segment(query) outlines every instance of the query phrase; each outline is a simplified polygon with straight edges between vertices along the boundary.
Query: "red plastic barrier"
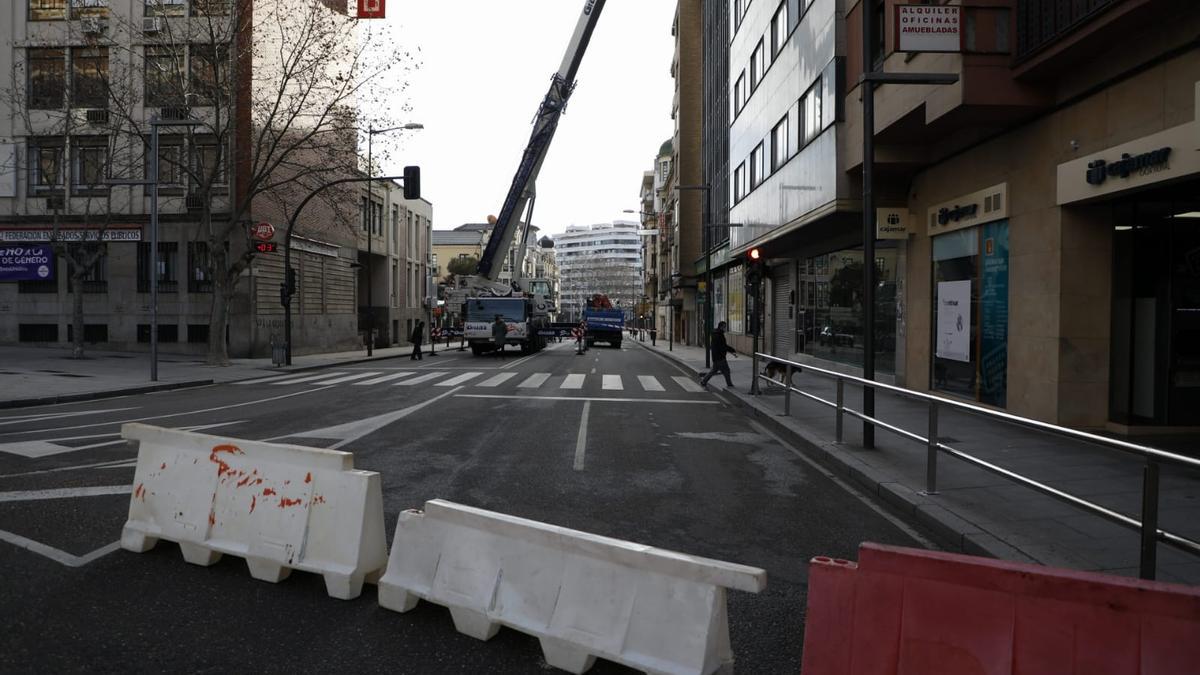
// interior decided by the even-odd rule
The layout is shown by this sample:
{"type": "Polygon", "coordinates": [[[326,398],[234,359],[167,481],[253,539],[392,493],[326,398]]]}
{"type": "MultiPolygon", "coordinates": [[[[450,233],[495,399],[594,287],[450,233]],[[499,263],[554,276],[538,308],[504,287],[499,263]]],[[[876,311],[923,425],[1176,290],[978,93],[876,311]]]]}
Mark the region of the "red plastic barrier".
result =
{"type": "Polygon", "coordinates": [[[1197,675],[1200,671],[1200,588],[969,556],[865,543],[860,547],[858,563],[821,557],[811,560],[802,671],[806,675],[1197,675]]]}

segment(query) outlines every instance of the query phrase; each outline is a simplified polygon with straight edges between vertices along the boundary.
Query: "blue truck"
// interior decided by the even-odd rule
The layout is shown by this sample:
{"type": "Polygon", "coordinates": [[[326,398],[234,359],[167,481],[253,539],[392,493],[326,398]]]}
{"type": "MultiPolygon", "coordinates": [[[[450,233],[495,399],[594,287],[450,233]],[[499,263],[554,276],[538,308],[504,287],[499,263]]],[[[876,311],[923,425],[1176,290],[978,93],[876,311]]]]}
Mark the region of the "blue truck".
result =
{"type": "Polygon", "coordinates": [[[583,313],[586,329],[585,339],[588,348],[597,342],[605,342],[613,347],[620,348],[624,329],[624,312],[619,309],[595,308],[586,308],[583,313]]]}

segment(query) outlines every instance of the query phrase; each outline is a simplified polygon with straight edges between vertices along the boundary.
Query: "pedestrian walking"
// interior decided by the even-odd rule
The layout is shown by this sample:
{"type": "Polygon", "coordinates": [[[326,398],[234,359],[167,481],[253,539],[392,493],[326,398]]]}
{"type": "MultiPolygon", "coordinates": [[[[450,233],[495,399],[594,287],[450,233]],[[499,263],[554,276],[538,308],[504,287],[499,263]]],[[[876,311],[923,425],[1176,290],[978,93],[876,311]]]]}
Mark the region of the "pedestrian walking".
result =
{"type": "Polygon", "coordinates": [[[652,346],[656,346],[657,331],[656,327],[652,327],[649,332],[652,344],[652,346]]]}
{"type": "Polygon", "coordinates": [[[413,349],[409,360],[423,360],[421,346],[423,341],[424,325],[423,321],[418,321],[410,337],[410,341],[413,345],[413,349]]]}
{"type": "Polygon", "coordinates": [[[706,387],[709,380],[717,373],[723,374],[728,388],[733,389],[730,367],[726,358],[726,354],[733,354],[736,358],[736,352],[726,343],[725,332],[727,325],[726,321],[721,321],[710,337],[710,345],[712,368],[700,379],[700,384],[706,387]]]}
{"type": "Polygon", "coordinates": [[[495,349],[496,353],[500,358],[504,359],[504,351],[507,335],[507,326],[501,315],[497,314],[494,322],[492,326],[492,337],[495,344],[495,349]]]}

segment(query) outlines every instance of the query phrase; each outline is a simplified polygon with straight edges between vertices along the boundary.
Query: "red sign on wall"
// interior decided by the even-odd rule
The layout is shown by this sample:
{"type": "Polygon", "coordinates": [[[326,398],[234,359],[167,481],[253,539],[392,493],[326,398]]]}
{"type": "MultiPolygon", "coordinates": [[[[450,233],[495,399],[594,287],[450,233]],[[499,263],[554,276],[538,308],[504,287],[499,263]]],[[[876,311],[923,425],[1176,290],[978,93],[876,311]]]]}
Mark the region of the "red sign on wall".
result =
{"type": "Polygon", "coordinates": [[[357,0],[357,17],[361,19],[380,19],[385,18],[385,0],[357,0]]]}

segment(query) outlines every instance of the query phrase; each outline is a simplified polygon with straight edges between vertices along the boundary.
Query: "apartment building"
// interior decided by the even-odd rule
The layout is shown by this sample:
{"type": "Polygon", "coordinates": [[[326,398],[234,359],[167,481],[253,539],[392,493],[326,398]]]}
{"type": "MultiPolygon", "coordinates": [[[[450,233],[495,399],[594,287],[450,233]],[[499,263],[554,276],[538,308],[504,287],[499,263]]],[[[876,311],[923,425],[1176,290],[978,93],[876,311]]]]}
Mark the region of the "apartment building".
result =
{"type": "Polygon", "coordinates": [[[555,255],[561,279],[559,314],[566,320],[579,320],[588,299],[597,294],[607,295],[614,305],[626,310],[628,319],[632,317],[641,301],[642,277],[641,244],[638,233],[639,223],[635,221],[617,220],[612,222],[584,226],[572,225],[555,238],[555,255]]]}

